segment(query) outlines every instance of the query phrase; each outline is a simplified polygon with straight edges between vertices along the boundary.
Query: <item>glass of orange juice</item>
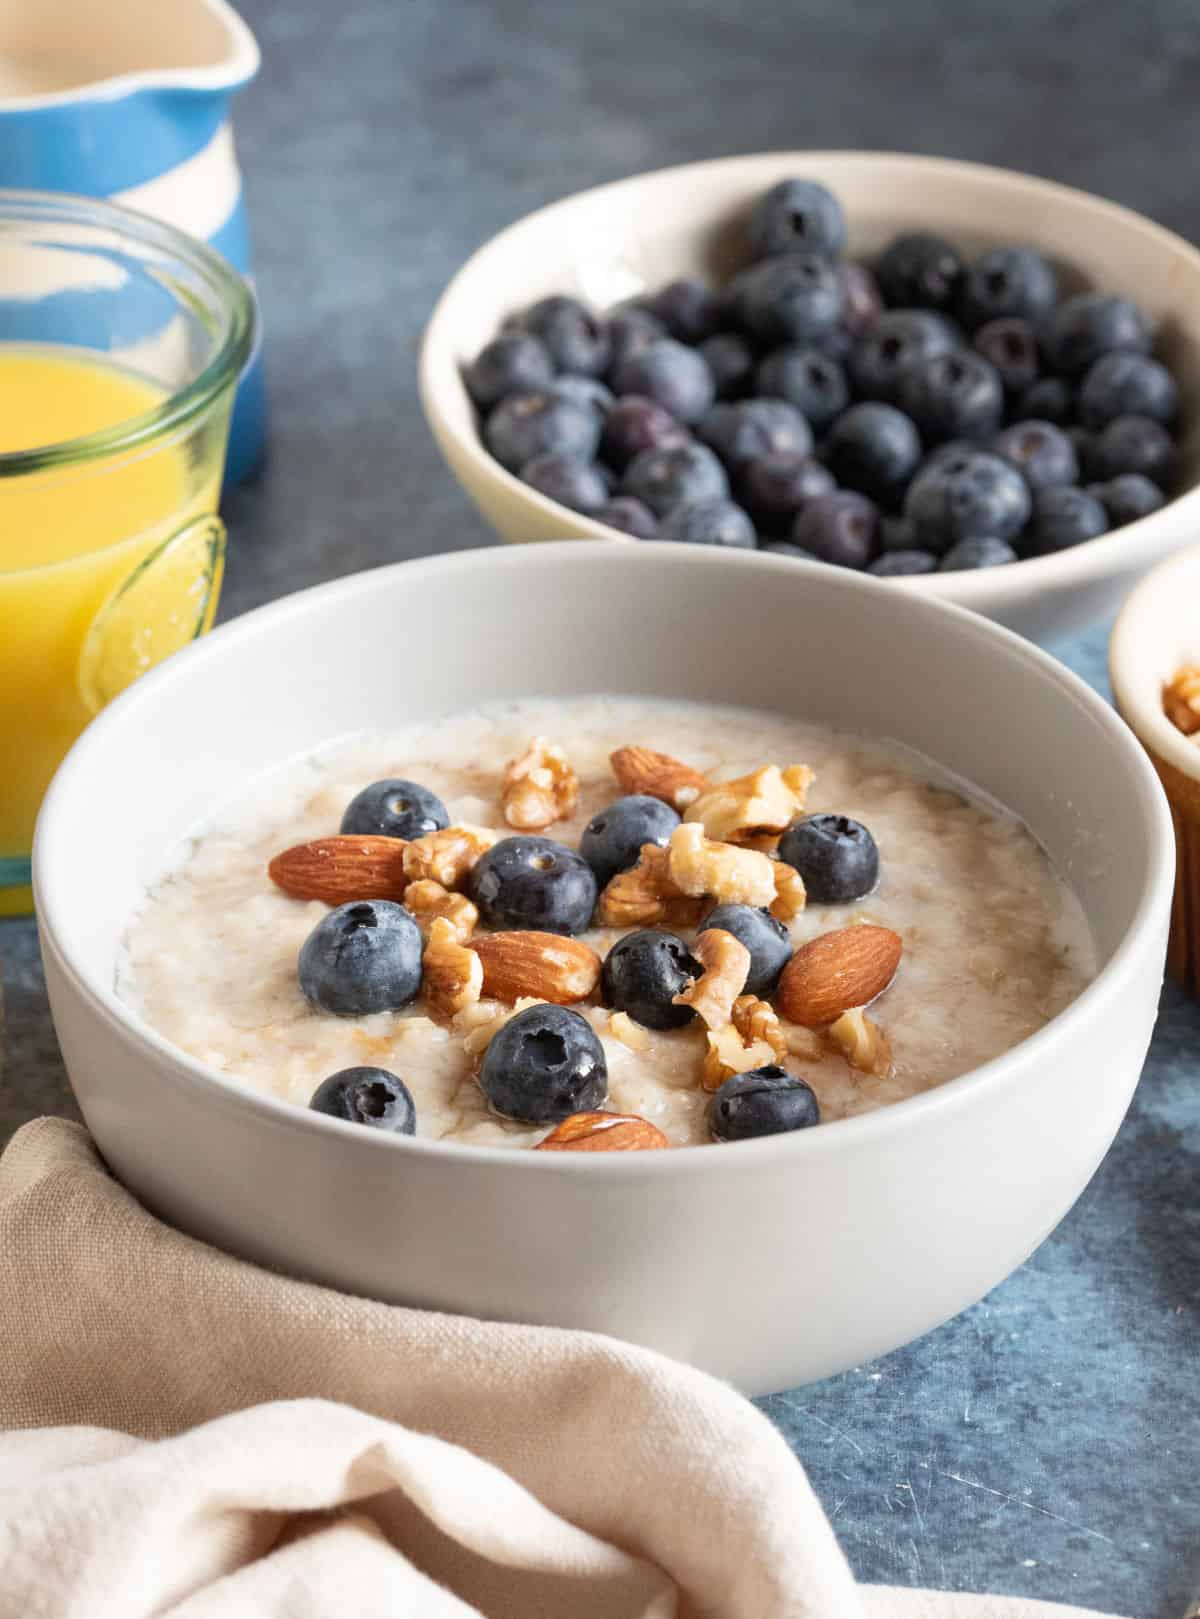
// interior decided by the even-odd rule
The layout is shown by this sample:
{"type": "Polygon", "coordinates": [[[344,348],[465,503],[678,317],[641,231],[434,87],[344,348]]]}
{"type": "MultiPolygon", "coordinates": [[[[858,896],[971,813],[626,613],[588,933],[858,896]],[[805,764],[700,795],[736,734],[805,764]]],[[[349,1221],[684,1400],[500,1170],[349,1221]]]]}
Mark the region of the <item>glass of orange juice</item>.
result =
{"type": "Polygon", "coordinates": [[[36,810],[54,769],[92,715],[137,675],[209,627],[216,609],[224,555],[224,530],[216,513],[235,385],[253,347],[255,304],[246,283],[218,254],[170,226],[111,204],[62,196],[0,191],[0,916],[30,910],[29,859],[36,810]]]}

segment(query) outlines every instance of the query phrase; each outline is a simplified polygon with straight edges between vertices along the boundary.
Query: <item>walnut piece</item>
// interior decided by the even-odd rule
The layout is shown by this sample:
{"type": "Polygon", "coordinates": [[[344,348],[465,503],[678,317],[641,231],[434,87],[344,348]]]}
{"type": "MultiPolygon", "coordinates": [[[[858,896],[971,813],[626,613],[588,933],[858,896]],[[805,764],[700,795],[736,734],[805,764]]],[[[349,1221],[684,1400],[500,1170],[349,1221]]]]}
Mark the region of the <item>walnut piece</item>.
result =
{"type": "Polygon", "coordinates": [[[460,942],[453,924],[444,917],[437,917],[431,922],[423,957],[423,991],[432,1008],[449,1018],[480,999],[483,982],[483,965],[476,953],[460,942]]]}
{"type": "Polygon", "coordinates": [[[893,1060],[890,1045],[885,1034],[860,1008],[845,1011],[826,1031],[829,1040],[853,1067],[864,1073],[879,1077],[886,1077],[891,1073],[893,1060]]]}
{"type": "Polygon", "coordinates": [[[684,821],[673,833],[668,848],[667,875],[681,893],[695,897],[709,896],[719,903],[738,903],[760,908],[768,907],[776,897],[774,864],[766,854],[706,838],[702,824],[684,821]]]}
{"type": "Polygon", "coordinates": [[[700,899],[688,898],[671,879],[668,871],[669,851],[652,843],[642,847],[637,865],[612,877],[600,895],[596,915],[597,925],[613,927],[634,927],[663,922],[682,927],[694,925],[699,919],[701,904],[700,899]]]}
{"type": "Polygon", "coordinates": [[[447,890],[459,889],[481,856],[499,839],[497,834],[484,827],[461,825],[430,833],[410,842],[405,849],[404,870],[410,882],[425,880],[436,882],[447,890]]]}
{"type": "Polygon", "coordinates": [[[699,933],[691,948],[691,953],[704,969],[700,976],[672,999],[674,1004],[690,1006],[711,1029],[723,1028],[730,1022],[735,1001],[742,994],[751,964],[750,952],[741,941],[723,929],[711,928],[699,933]]]}
{"type": "Polygon", "coordinates": [[[707,1046],[701,1070],[701,1086],[708,1091],[716,1091],[729,1077],[775,1063],[777,1059],[771,1045],[765,1040],[746,1040],[732,1023],[707,1033],[707,1046]]]}
{"type": "Polygon", "coordinates": [[[504,772],[502,791],[503,814],[508,825],[520,831],[537,831],[571,815],[577,806],[579,795],[579,781],[562,748],[537,735],[529,743],[524,754],[509,763],[504,772]]]}
{"type": "Polygon", "coordinates": [[[775,886],[775,896],[769,906],[770,914],[780,921],[787,922],[802,912],[806,905],[806,890],[801,874],[792,866],[783,860],[776,860],[773,864],[773,878],[775,886]]]}
{"type": "Polygon", "coordinates": [[[815,775],[807,766],[797,765],[783,771],[771,764],[734,780],[718,784],[694,802],[685,812],[684,821],[701,823],[708,838],[740,845],[778,836],[804,807],[808,788],[815,775]]]}
{"type": "Polygon", "coordinates": [[[1200,730],[1200,667],[1188,665],[1178,671],[1171,681],[1164,686],[1162,700],[1164,712],[1177,729],[1189,736],[1200,730]]]}
{"type": "Polygon", "coordinates": [[[608,1021],[608,1029],[612,1037],[632,1051],[639,1052],[646,1050],[649,1045],[649,1035],[643,1027],[637,1024],[623,1011],[611,1012],[608,1021]]]}
{"type": "Polygon", "coordinates": [[[481,1000],[475,1005],[465,1007],[452,1019],[456,1031],[466,1031],[463,1046],[468,1056],[479,1057],[485,1051],[492,1037],[515,1015],[535,1005],[544,1004],[535,997],[524,997],[511,1006],[492,1000],[481,1000]]]}
{"type": "Polygon", "coordinates": [[[436,919],[443,919],[450,923],[459,943],[465,944],[471,937],[478,923],[479,914],[475,905],[463,894],[450,892],[439,883],[428,878],[409,883],[405,892],[404,903],[416,920],[424,936],[428,939],[431,925],[436,919]]]}
{"type": "Polygon", "coordinates": [[[771,1047],[776,1060],[781,1061],[788,1051],[787,1040],[777,1014],[769,1003],[750,994],[743,994],[736,999],[733,1005],[731,1017],[733,1025],[745,1042],[764,1042],[771,1047]]]}

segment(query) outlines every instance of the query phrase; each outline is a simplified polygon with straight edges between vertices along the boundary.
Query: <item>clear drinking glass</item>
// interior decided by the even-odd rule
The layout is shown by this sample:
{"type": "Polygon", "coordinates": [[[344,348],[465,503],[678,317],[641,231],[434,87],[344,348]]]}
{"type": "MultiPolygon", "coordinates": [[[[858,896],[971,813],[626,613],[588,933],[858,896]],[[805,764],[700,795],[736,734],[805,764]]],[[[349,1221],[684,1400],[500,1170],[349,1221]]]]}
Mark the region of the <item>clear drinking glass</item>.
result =
{"type": "Polygon", "coordinates": [[[256,311],[248,286],[218,253],[167,225],[100,200],[0,190],[0,916],[30,910],[29,859],[34,822],[42,795],[61,758],[94,713],[141,673],[211,626],[223,567],[225,534],[216,512],[235,385],[252,348],[256,311]],[[66,438],[55,428],[65,413],[77,425],[66,438]]]}

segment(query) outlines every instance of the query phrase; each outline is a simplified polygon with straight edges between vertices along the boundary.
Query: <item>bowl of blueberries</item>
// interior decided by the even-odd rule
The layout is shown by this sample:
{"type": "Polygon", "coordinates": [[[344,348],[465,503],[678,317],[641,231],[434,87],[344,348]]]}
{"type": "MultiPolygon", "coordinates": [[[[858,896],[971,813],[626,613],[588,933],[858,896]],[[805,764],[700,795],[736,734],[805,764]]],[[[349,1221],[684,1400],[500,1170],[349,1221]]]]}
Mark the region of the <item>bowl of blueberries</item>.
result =
{"type": "Polygon", "coordinates": [[[612,538],[765,550],[803,564],[846,567],[889,578],[896,588],[959,602],[1040,641],[1067,633],[1111,610],[1136,578],[1200,528],[1200,254],[1181,238],[1116,204],[1027,175],[946,160],[875,153],[778,153],[681,166],[582,192],[520,220],[479,249],[444,291],[427,328],[420,369],[423,406],[448,464],[504,539],[612,538]]]}

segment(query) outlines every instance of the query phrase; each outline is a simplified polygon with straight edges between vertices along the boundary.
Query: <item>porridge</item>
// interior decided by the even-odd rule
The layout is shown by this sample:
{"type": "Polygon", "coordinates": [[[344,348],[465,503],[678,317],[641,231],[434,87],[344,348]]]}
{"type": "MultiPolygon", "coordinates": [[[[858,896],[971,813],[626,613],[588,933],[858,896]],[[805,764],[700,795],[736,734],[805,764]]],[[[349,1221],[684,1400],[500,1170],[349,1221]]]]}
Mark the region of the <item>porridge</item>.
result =
{"type": "Polygon", "coordinates": [[[661,701],[591,697],[499,703],[380,736],[355,735],[274,773],[200,829],[131,922],[118,975],[118,993],[182,1051],[249,1086],[303,1106],[316,1105],[359,1121],[467,1143],[622,1148],[728,1140],[853,1116],[932,1088],[1010,1049],[1064,1009],[1096,971],[1080,907],[1021,824],[904,750],[763,712],[661,701]]]}

